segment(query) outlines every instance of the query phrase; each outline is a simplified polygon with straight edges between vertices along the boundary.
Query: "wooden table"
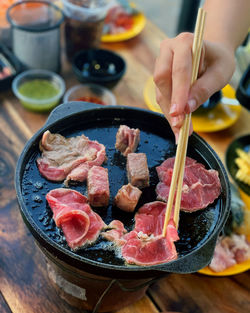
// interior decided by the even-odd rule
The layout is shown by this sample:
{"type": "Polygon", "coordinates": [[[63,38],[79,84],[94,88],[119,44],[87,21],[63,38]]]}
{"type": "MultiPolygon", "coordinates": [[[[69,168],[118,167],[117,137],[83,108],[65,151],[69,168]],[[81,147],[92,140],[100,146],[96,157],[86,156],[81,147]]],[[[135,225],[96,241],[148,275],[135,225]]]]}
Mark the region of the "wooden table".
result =
{"type": "MultiPolygon", "coordinates": [[[[53,313],[80,312],[80,310],[71,307],[58,296],[48,280],[44,258],[22,220],[18,208],[14,186],[14,174],[16,162],[25,143],[46,121],[47,115],[37,114],[24,110],[11,91],[0,94],[0,229],[0,313],[53,313]]],[[[149,288],[145,297],[136,303],[115,313],[154,313],[164,311],[179,311],[187,313],[246,313],[250,311],[250,271],[235,276],[218,278],[205,276],[198,274],[189,274],[183,275],[171,274],[156,283],[149,288]]],[[[146,27],[139,36],[126,42],[102,45],[103,47],[111,49],[121,54],[127,61],[127,73],[114,91],[119,105],[128,105],[146,108],[143,97],[143,88],[146,81],[153,72],[154,63],[161,41],[166,36],[148,20],[146,27]]],[[[223,160],[226,148],[233,138],[245,133],[250,133],[250,113],[243,109],[239,120],[230,128],[220,132],[208,134],[200,134],[217,152],[223,160]]],[[[62,75],[65,79],[68,87],[77,83],[68,64],[64,59],[62,75]]]]}

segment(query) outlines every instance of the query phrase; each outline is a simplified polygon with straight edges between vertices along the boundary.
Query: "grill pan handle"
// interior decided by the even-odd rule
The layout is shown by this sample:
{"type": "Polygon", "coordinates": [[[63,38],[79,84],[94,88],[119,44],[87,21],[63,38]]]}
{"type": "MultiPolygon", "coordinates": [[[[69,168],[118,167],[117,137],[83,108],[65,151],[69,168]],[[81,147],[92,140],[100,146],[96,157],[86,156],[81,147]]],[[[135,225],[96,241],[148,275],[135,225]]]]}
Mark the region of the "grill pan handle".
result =
{"type": "Polygon", "coordinates": [[[45,126],[47,126],[55,122],[61,118],[65,117],[69,115],[77,113],[82,111],[100,107],[104,107],[103,106],[98,104],[85,102],[81,101],[73,101],[71,102],[67,102],[63,103],[52,110],[45,124],[45,126]]]}
{"type": "Polygon", "coordinates": [[[168,264],[168,263],[158,269],[159,271],[177,273],[193,273],[205,267],[210,263],[213,256],[214,251],[218,235],[211,237],[211,239],[207,242],[205,246],[202,246],[185,257],[179,260],[174,261],[168,264]]]}

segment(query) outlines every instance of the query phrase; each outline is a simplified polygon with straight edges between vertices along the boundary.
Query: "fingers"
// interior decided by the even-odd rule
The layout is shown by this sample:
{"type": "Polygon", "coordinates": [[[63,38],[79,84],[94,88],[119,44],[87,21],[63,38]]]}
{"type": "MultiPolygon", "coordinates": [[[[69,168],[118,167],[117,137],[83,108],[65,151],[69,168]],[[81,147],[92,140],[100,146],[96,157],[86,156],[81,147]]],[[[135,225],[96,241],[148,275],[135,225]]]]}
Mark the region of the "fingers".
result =
{"type": "Polygon", "coordinates": [[[206,43],[206,48],[205,57],[206,61],[203,62],[203,67],[201,76],[199,77],[193,85],[190,90],[188,103],[190,112],[194,112],[197,108],[209,98],[217,91],[223,88],[230,79],[233,73],[234,69],[234,55],[230,53],[218,44],[215,46],[210,43],[206,43]]]}
{"type": "MultiPolygon", "coordinates": [[[[170,104],[172,89],[172,64],[173,54],[170,43],[169,44],[170,39],[167,39],[163,41],[161,45],[160,54],[156,61],[154,75],[154,81],[156,85],[162,96],[164,96],[164,106],[168,105],[167,106],[167,108],[163,107],[162,103],[158,102],[161,107],[163,111],[167,109],[167,110],[168,112],[170,108],[170,104]]],[[[162,101],[161,97],[159,100],[162,101]]]]}
{"type": "Polygon", "coordinates": [[[176,142],[177,144],[178,140],[180,128],[183,123],[185,116],[184,114],[175,117],[171,117],[169,113],[169,106],[170,102],[164,97],[158,87],[156,87],[156,99],[159,104],[161,107],[163,113],[167,119],[171,128],[172,128],[174,134],[175,134],[176,142]]]}
{"type": "Polygon", "coordinates": [[[188,103],[190,111],[191,112],[193,112],[217,91],[220,89],[216,83],[211,77],[207,71],[200,79],[198,79],[192,87],[190,91],[189,99],[188,103]]]}
{"type": "Polygon", "coordinates": [[[157,102],[160,106],[163,113],[171,126],[171,119],[169,114],[171,102],[172,84],[172,65],[173,53],[171,49],[170,40],[166,38],[161,44],[160,55],[156,61],[154,73],[154,81],[156,85],[156,98],[157,102]]]}
{"type": "Polygon", "coordinates": [[[162,95],[162,94],[159,88],[156,85],[156,100],[157,102],[160,106],[163,113],[169,122],[170,124],[171,120],[170,122],[169,109],[169,105],[170,103],[166,97],[162,95]]]}
{"type": "Polygon", "coordinates": [[[209,98],[217,91],[224,87],[226,83],[226,81],[224,78],[222,73],[221,73],[213,67],[209,67],[206,71],[194,84],[191,88],[190,90],[189,99],[188,103],[189,105],[190,112],[194,112],[197,108],[209,98]]]}
{"type": "MultiPolygon", "coordinates": [[[[184,120],[186,114],[194,111],[203,103],[217,91],[221,89],[230,79],[234,70],[234,53],[221,43],[215,42],[204,41],[198,73],[198,78],[190,89],[192,72],[192,54],[193,34],[187,33],[183,33],[172,39],[168,39],[164,40],[161,46],[160,54],[157,60],[155,67],[154,80],[157,87],[157,101],[169,122],[172,129],[178,142],[179,132],[184,120]]],[[[194,130],[190,124],[190,130],[189,135],[194,130]]]]}
{"type": "Polygon", "coordinates": [[[189,109],[187,103],[190,87],[192,68],[192,48],[193,34],[183,33],[173,39],[167,39],[162,42],[159,56],[155,64],[154,79],[156,86],[156,98],[164,114],[168,120],[173,130],[177,137],[185,117],[185,113],[188,113],[187,109],[189,109]]]}
{"type": "Polygon", "coordinates": [[[179,115],[174,117],[170,117],[171,124],[170,124],[173,131],[175,135],[175,139],[177,145],[178,141],[178,140],[181,127],[183,124],[185,118],[185,114],[181,114],[179,115]]]}
{"type": "Polygon", "coordinates": [[[190,88],[192,71],[192,43],[193,35],[185,33],[178,36],[178,42],[174,53],[172,69],[172,88],[171,105],[170,116],[177,116],[186,112],[186,107],[190,88]]]}
{"type": "MultiPolygon", "coordinates": [[[[234,67],[234,53],[222,44],[217,42],[204,41],[199,68],[199,73],[198,78],[190,89],[192,72],[192,54],[193,34],[187,33],[183,33],[172,39],[164,40],[161,46],[160,54],[156,62],[155,69],[154,78],[157,88],[157,101],[170,124],[177,138],[184,120],[185,114],[193,112],[212,95],[223,87],[229,80],[233,73],[234,67]]],[[[192,132],[192,128],[190,128],[190,133],[192,132]]]]}

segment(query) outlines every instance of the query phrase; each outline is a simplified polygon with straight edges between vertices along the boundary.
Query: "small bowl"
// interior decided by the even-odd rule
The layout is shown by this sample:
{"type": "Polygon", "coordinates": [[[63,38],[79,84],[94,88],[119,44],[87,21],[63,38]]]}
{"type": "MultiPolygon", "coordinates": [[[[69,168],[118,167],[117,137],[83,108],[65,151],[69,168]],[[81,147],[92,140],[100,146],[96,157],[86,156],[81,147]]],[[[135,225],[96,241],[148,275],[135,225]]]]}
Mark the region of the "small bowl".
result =
{"type": "Polygon", "coordinates": [[[37,112],[47,112],[53,109],[58,104],[60,99],[64,93],[65,89],[65,84],[63,79],[58,75],[53,72],[45,70],[36,69],[34,70],[29,70],[22,73],[15,78],[12,83],[12,89],[14,93],[19,100],[26,109],[37,112]]]}
{"type": "Polygon", "coordinates": [[[76,54],[73,60],[73,70],[77,78],[81,82],[89,82],[99,84],[109,88],[113,88],[117,84],[124,74],[126,70],[126,64],[123,58],[117,54],[111,51],[102,49],[91,49],[89,50],[83,50],[76,54]]]}
{"type": "Polygon", "coordinates": [[[116,105],[116,99],[114,95],[111,91],[106,88],[99,85],[93,84],[82,84],[71,87],[67,92],[66,92],[63,98],[63,102],[76,101],[83,101],[91,103],[94,103],[102,105],[116,105]]]}

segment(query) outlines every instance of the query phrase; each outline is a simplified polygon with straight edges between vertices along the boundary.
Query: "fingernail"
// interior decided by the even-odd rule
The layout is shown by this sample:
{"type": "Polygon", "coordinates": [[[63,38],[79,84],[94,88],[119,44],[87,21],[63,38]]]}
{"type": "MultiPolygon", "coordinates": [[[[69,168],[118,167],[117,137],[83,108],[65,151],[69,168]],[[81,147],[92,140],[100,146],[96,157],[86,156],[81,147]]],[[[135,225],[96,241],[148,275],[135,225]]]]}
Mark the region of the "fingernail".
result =
{"type": "Polygon", "coordinates": [[[171,115],[176,113],[177,105],[178,104],[173,103],[175,104],[172,104],[169,112],[170,114],[171,115]]]}
{"type": "Polygon", "coordinates": [[[180,133],[175,133],[175,140],[176,146],[178,144],[179,134],[180,133]]]}
{"type": "Polygon", "coordinates": [[[171,123],[173,127],[176,127],[177,126],[179,122],[179,118],[177,117],[172,117],[171,119],[171,123]]]}
{"type": "Polygon", "coordinates": [[[191,112],[195,111],[197,107],[196,102],[196,100],[195,99],[191,99],[189,100],[188,101],[188,105],[190,109],[190,113],[191,112]]]}

